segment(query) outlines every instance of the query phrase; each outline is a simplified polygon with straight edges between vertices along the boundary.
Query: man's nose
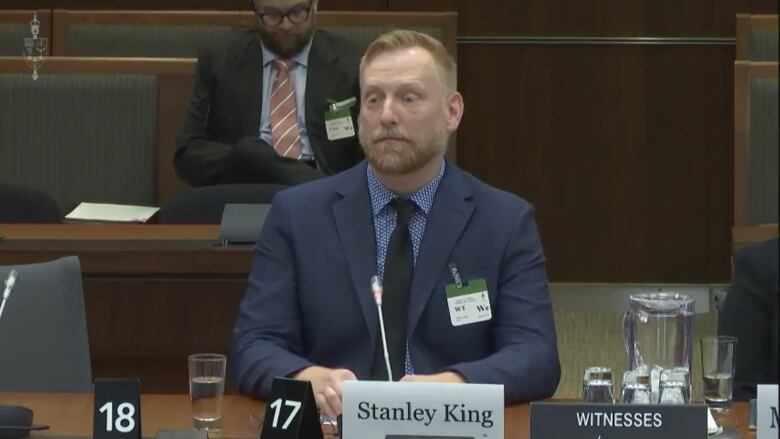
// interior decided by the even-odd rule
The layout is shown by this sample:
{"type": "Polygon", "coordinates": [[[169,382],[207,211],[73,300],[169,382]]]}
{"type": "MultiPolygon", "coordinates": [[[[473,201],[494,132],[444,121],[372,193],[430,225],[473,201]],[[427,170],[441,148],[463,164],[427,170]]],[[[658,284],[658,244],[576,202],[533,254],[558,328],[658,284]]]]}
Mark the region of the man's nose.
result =
{"type": "Polygon", "coordinates": [[[281,21],[277,27],[283,30],[289,30],[293,27],[293,23],[291,22],[289,17],[285,15],[286,16],[283,16],[281,21]]]}
{"type": "Polygon", "coordinates": [[[393,126],[397,125],[398,121],[397,112],[395,106],[395,101],[392,99],[386,99],[383,104],[380,116],[381,123],[387,126],[393,126]]]}

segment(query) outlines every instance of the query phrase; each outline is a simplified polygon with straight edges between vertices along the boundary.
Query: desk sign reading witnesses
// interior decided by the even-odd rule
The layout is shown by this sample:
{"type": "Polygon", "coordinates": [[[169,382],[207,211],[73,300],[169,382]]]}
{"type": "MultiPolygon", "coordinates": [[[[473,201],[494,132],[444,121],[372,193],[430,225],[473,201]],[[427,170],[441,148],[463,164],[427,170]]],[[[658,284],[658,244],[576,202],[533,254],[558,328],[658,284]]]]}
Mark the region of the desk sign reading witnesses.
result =
{"type": "Polygon", "coordinates": [[[777,439],[780,428],[780,415],[778,411],[778,385],[757,385],[757,439],[777,439]]]}
{"type": "Polygon", "coordinates": [[[400,438],[404,437],[498,439],[504,439],[504,391],[502,385],[405,382],[352,381],[344,381],[343,386],[342,411],[343,439],[383,439],[387,437],[400,438]]]}
{"type": "Polygon", "coordinates": [[[564,438],[571,439],[703,439],[707,439],[707,407],[703,404],[681,405],[649,405],[582,403],[554,403],[532,402],[530,406],[530,439],[564,438]]]}

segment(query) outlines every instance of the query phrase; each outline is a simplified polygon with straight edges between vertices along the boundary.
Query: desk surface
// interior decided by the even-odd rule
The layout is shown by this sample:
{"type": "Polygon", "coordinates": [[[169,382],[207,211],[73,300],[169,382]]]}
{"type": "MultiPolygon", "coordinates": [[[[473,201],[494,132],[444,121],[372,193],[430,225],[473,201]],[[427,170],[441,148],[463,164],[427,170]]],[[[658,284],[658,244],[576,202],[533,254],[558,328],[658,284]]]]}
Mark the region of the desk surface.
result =
{"type": "Polygon", "coordinates": [[[183,240],[209,240],[214,241],[218,239],[219,225],[173,225],[151,224],[122,224],[108,223],[106,224],[0,224],[0,235],[4,235],[6,240],[147,240],[166,240],[170,241],[183,240]]]}
{"type": "MultiPolygon", "coordinates": [[[[92,429],[92,394],[22,394],[0,393],[0,403],[11,403],[25,406],[34,410],[34,422],[49,424],[52,429],[35,434],[43,435],[90,436],[92,429]]],[[[189,396],[185,395],[142,395],[141,405],[143,437],[153,437],[157,429],[187,429],[192,427],[189,396]]],[[[253,416],[262,418],[265,404],[244,396],[226,395],[223,401],[223,429],[220,437],[231,438],[256,438],[257,430],[252,421],[253,416]]],[[[528,403],[505,408],[505,439],[529,439],[529,408],[528,403]]],[[[739,430],[743,439],[755,438],[755,433],[747,430],[745,423],[747,407],[745,402],[733,404],[735,415],[740,421],[739,430]]]]}
{"type": "Polygon", "coordinates": [[[251,245],[234,245],[223,247],[218,244],[219,227],[215,225],[100,224],[0,224],[0,266],[48,261],[69,255],[79,255],[84,275],[131,274],[193,274],[230,275],[245,279],[249,270],[251,259],[251,245]]]}

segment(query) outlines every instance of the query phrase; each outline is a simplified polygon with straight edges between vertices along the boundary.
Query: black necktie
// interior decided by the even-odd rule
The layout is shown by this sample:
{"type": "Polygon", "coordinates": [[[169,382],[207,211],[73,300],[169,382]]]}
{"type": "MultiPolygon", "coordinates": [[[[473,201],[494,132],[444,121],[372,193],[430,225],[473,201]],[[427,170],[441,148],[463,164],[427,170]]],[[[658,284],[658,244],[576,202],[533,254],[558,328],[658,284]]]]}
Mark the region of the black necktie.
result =
{"type": "MultiPolygon", "coordinates": [[[[408,226],[410,220],[416,209],[416,204],[410,199],[394,199],[389,204],[395,208],[397,215],[396,227],[391,234],[385,260],[383,284],[383,312],[389,355],[394,381],[404,376],[405,370],[406,340],[406,327],[408,307],[408,299],[414,265],[412,243],[408,226]]],[[[387,379],[381,338],[378,338],[377,347],[372,370],[371,378],[377,380],[383,380],[387,379]]]]}

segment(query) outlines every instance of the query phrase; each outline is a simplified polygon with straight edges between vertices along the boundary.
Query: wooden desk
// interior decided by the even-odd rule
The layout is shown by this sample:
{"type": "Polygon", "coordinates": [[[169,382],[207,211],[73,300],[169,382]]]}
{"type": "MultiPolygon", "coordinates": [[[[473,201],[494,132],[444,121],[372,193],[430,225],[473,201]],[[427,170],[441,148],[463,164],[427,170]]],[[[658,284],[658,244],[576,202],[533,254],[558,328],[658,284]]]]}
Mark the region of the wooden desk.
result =
{"type": "MultiPolygon", "coordinates": [[[[34,422],[49,424],[52,429],[34,434],[32,437],[50,435],[91,436],[92,426],[92,394],[4,394],[0,393],[0,403],[11,403],[25,406],[34,410],[34,422]]],[[[190,402],[187,395],[143,395],[141,399],[142,433],[144,437],[153,437],[157,429],[187,429],[193,427],[190,415],[190,402]]],[[[264,403],[243,396],[226,395],[223,402],[223,420],[221,437],[230,438],[256,438],[257,431],[251,422],[251,416],[255,415],[261,418],[264,411],[264,403]]],[[[529,439],[529,406],[524,404],[507,407],[505,411],[505,439],[529,439]]],[[[755,432],[749,432],[746,426],[747,412],[747,404],[743,402],[734,403],[733,411],[740,422],[739,430],[743,439],[755,438],[755,432]]]]}
{"type": "Polygon", "coordinates": [[[244,293],[251,260],[251,245],[219,247],[217,226],[185,225],[97,224],[15,225],[0,224],[0,265],[23,264],[50,260],[69,255],[79,255],[82,267],[86,310],[94,377],[139,377],[143,393],[184,393],[188,391],[186,355],[197,352],[228,353],[232,330],[240,300],[244,293]]]}

